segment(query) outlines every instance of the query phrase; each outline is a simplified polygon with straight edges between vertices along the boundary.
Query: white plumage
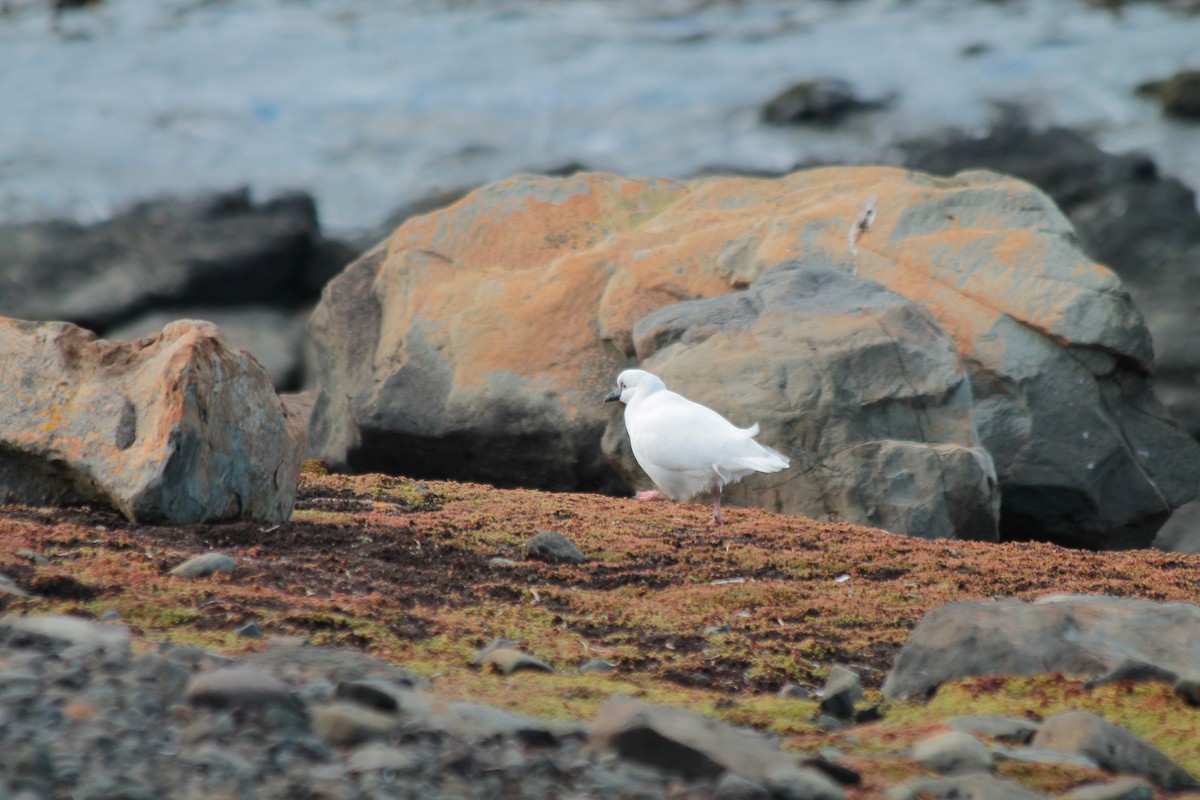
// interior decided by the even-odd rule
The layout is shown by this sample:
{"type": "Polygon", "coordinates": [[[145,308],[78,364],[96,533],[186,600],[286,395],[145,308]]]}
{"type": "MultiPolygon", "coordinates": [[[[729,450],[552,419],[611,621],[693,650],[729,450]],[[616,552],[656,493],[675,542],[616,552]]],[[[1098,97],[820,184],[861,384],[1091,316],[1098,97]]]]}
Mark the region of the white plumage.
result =
{"type": "Polygon", "coordinates": [[[638,463],[661,491],[641,493],[638,499],[656,499],[663,495],[674,500],[684,500],[709,489],[714,495],[714,524],[721,524],[720,494],[722,488],[754,472],[772,473],[789,467],[789,458],[755,441],[760,427],[738,428],[716,412],[666,389],[662,379],[642,370],[626,370],[619,375],[617,389],[607,396],[605,401],[621,400],[625,405],[624,418],[634,455],[638,463]]]}

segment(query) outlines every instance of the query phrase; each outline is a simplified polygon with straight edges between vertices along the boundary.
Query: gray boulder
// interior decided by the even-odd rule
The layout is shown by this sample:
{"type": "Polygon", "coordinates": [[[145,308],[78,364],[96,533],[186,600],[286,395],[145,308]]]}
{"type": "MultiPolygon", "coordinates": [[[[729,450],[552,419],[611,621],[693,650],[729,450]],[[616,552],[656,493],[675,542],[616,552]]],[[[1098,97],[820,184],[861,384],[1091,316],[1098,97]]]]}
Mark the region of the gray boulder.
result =
{"type": "Polygon", "coordinates": [[[1181,674],[1200,659],[1200,606],[1100,596],[1059,595],[1042,598],[1032,603],[1011,599],[989,602],[954,602],[933,609],[922,618],[897,657],[883,684],[883,692],[889,699],[926,698],[943,682],[961,677],[985,675],[1034,675],[1054,672],[1082,675],[1103,675],[1132,658],[1181,674]]]}
{"type": "MultiPolygon", "coordinates": [[[[759,422],[760,440],[794,457],[797,463],[787,473],[754,476],[727,490],[731,502],[787,510],[817,518],[842,520],[925,537],[997,538],[1000,498],[992,460],[974,435],[971,388],[953,341],[919,305],[876,284],[836,270],[789,260],[761,277],[749,289],[720,297],[673,304],[651,313],[637,322],[633,332],[638,359],[675,391],[716,409],[742,427],[759,422]]],[[[603,440],[605,455],[630,485],[645,480],[630,451],[622,417],[613,418],[603,440]]]]}
{"type": "Polygon", "coordinates": [[[73,325],[0,319],[0,387],[7,401],[0,406],[0,501],[37,505],[96,503],[114,508],[134,522],[180,524],[238,518],[280,521],[289,518],[296,495],[305,436],[281,405],[262,367],[209,323],[189,321],[174,322],[156,336],[132,342],[109,342],[73,325]]]}

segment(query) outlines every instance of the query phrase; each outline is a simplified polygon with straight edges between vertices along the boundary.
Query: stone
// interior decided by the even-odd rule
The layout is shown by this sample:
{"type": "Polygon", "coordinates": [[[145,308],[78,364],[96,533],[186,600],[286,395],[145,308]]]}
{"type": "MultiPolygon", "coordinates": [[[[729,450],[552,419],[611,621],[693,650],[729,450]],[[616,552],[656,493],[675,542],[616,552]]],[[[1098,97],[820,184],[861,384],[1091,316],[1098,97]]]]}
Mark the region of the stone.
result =
{"type": "Polygon", "coordinates": [[[158,198],[141,202],[92,227],[57,221],[0,226],[0,262],[5,268],[5,290],[0,295],[0,315],[36,320],[65,320],[99,331],[132,318],[156,305],[237,305],[258,302],[274,305],[296,300],[302,277],[320,244],[316,210],[311,197],[297,193],[254,204],[246,188],[174,198],[158,198]]]}
{"type": "Polygon", "coordinates": [[[73,648],[102,653],[113,659],[128,659],[131,655],[131,634],[128,628],[120,625],[95,623],[85,619],[64,615],[48,615],[20,616],[10,614],[0,618],[0,637],[11,646],[48,648],[52,653],[65,648],[73,648]]]}
{"type": "Polygon", "coordinates": [[[997,778],[983,773],[975,773],[967,775],[913,780],[889,789],[884,796],[888,800],[963,800],[1044,800],[1044,796],[1031,791],[1014,782],[997,778]]]}
{"type": "Polygon", "coordinates": [[[435,702],[431,702],[425,715],[427,723],[447,731],[470,742],[490,741],[509,737],[513,737],[525,744],[537,746],[551,746],[567,739],[584,739],[590,734],[590,727],[578,722],[531,718],[481,704],[466,702],[455,702],[444,706],[435,702]]]}
{"type": "Polygon", "coordinates": [[[1191,670],[1179,678],[1175,683],[1174,687],[1176,694],[1185,700],[1189,705],[1196,706],[1200,706],[1200,671],[1191,670]]]}
{"type": "Polygon", "coordinates": [[[948,720],[945,724],[949,729],[976,736],[984,736],[1001,741],[1016,744],[1025,744],[1030,740],[1040,725],[1029,720],[991,715],[977,715],[979,716],[959,717],[948,720]]]}
{"type": "MultiPolygon", "coordinates": [[[[1115,275],[1080,252],[1071,225],[1046,196],[1023,181],[972,171],[944,179],[886,167],[808,169],[773,181],[723,177],[678,181],[583,173],[562,179],[519,175],[476,190],[448,209],[412,218],[331,281],[310,319],[318,390],[310,427],[312,451],[333,467],[556,489],[621,492],[629,489],[597,444],[616,411],[599,402],[616,374],[639,358],[633,329],[643,318],[669,305],[742,292],[783,263],[814,270],[834,270],[875,283],[917,305],[954,344],[946,358],[957,357],[970,397],[970,415],[947,412],[963,402],[954,396],[938,397],[928,420],[958,419],[956,434],[930,424],[923,439],[886,438],[892,423],[884,415],[881,435],[845,444],[864,448],[863,470],[912,468],[921,452],[923,487],[939,448],[957,448],[945,461],[958,480],[944,508],[959,508],[968,495],[989,495],[983,453],[991,458],[1000,490],[1000,538],[1041,537],[1092,548],[1146,546],[1172,510],[1194,497],[1200,484],[1200,446],[1172,423],[1151,389],[1152,349],[1144,321],[1115,275]],[[866,226],[864,208],[876,211],[866,226]]],[[[815,492],[802,473],[819,471],[832,454],[795,452],[794,475],[741,483],[746,499],[786,513],[820,513],[799,501],[815,492]],[[807,488],[807,495],[788,490],[789,480],[807,488]]],[[[762,405],[747,397],[746,406],[762,426],[762,441],[805,422],[817,397],[789,393],[768,366],[762,405]]],[[[668,379],[671,389],[725,412],[723,396],[705,395],[705,386],[668,379]]],[[[910,405],[884,397],[902,434],[920,420],[910,405]]],[[[875,388],[869,374],[838,388],[845,407],[854,408],[857,392],[875,388]]],[[[740,334],[732,330],[690,347],[733,350],[740,334]]],[[[953,514],[930,515],[940,526],[963,525],[953,514]]],[[[856,323],[850,314],[834,318],[840,326],[856,323]]],[[[753,394],[739,384],[729,394],[753,394]]],[[[924,386],[924,374],[905,373],[924,386]]]]}
{"type": "Polygon", "coordinates": [[[249,621],[233,630],[235,635],[243,638],[258,639],[262,638],[262,631],[258,624],[253,621],[249,621]]]}
{"type": "Polygon", "coordinates": [[[613,696],[602,706],[592,724],[591,748],[614,751],[624,758],[680,775],[687,779],[716,779],[728,771],[763,785],[779,796],[800,796],[803,791],[814,791],[813,797],[841,797],[840,790],[821,773],[798,767],[794,760],[760,735],[685,710],[643,703],[626,697],[613,696]]]}
{"type": "Polygon", "coordinates": [[[781,698],[801,700],[808,700],[812,698],[812,693],[806,688],[794,683],[787,683],[779,689],[777,696],[781,698]]]}
{"type": "Polygon", "coordinates": [[[1140,779],[1119,779],[1111,782],[1086,785],[1072,790],[1065,795],[1066,800],[1153,800],[1153,790],[1150,785],[1140,779]]]}
{"type": "Polygon", "coordinates": [[[993,766],[993,758],[988,748],[972,735],[952,730],[920,741],[913,748],[911,758],[924,766],[940,774],[959,774],[977,772],[990,772],[993,766]]]}
{"type": "Polygon", "coordinates": [[[586,674],[590,673],[599,674],[611,674],[616,671],[616,665],[602,658],[596,658],[586,662],[579,667],[580,672],[586,674]]]}
{"type": "Polygon", "coordinates": [[[820,124],[828,125],[835,124],[851,113],[882,108],[887,105],[887,101],[877,100],[871,101],[860,99],[850,83],[841,79],[819,78],[795,83],[768,101],[761,110],[761,117],[764,122],[774,125],[820,124]]]}
{"type": "Polygon", "coordinates": [[[355,703],[336,701],[311,708],[312,729],[332,746],[353,746],[370,740],[384,738],[397,729],[400,721],[395,715],[369,709],[355,703]]]}
{"type": "Polygon", "coordinates": [[[1093,713],[1084,711],[1068,711],[1046,718],[1032,742],[1032,746],[1084,755],[1095,760],[1101,767],[1115,772],[1142,776],[1168,791],[1200,790],[1200,782],[1156,748],[1145,742],[1124,728],[1111,724],[1093,713]]]}
{"type": "Polygon", "coordinates": [[[518,650],[507,648],[497,648],[489,652],[482,662],[482,666],[490,666],[497,671],[507,675],[523,670],[530,670],[548,672],[554,672],[554,668],[540,659],[518,650]]]}
{"type": "Polygon", "coordinates": [[[305,709],[292,690],[278,678],[266,671],[250,666],[235,665],[202,673],[192,678],[184,692],[185,699],[195,706],[219,709],[239,708],[244,709],[261,709],[273,706],[303,713],[305,709]]]}
{"type": "Polygon", "coordinates": [[[763,782],[774,798],[781,800],[843,800],[844,795],[840,788],[820,771],[781,764],[769,768],[764,777],[763,782]]]}
{"type": "Polygon", "coordinates": [[[365,772],[377,770],[387,770],[401,774],[416,772],[420,770],[424,762],[422,757],[411,749],[407,749],[379,742],[368,742],[354,749],[347,759],[347,768],[352,772],[365,772]]]}
{"type": "Polygon", "coordinates": [[[718,781],[714,789],[714,800],[769,800],[771,793],[767,788],[758,783],[731,772],[725,772],[718,781]]]}
{"type": "Polygon", "coordinates": [[[954,602],[932,609],[921,619],[897,656],[882,686],[883,694],[891,700],[929,697],[942,682],[962,677],[984,675],[1037,675],[1047,673],[1101,675],[1132,658],[1171,672],[1183,673],[1200,659],[1200,606],[1101,596],[1059,595],[1043,597],[1032,603],[1016,600],[954,602]]]}
{"type": "Polygon", "coordinates": [[[1090,689],[1115,682],[1124,681],[1135,683],[1158,681],[1174,684],[1179,677],[1175,672],[1156,665],[1147,663],[1138,659],[1127,659],[1109,671],[1084,683],[1084,689],[1090,689]]]}
{"type": "Polygon", "coordinates": [[[522,549],[523,558],[540,560],[550,563],[581,564],[586,562],[587,558],[576,544],[559,532],[553,531],[542,531],[532,537],[523,544],[522,549]]]}
{"type": "MultiPolygon", "coordinates": [[[[790,260],[774,265],[748,289],[714,298],[675,303],[646,315],[635,324],[632,336],[639,361],[673,388],[686,384],[688,398],[719,410],[740,425],[761,424],[760,440],[785,453],[799,453],[794,468],[777,476],[755,476],[723,493],[733,503],[771,508],[793,508],[818,519],[836,519],[918,536],[995,540],[998,536],[1000,500],[994,465],[974,434],[971,389],[954,341],[918,303],[840,269],[790,260]],[[748,348],[757,357],[745,359],[748,348]]],[[[622,417],[611,420],[602,444],[609,461],[630,486],[645,480],[632,455],[622,417]]]]}
{"type": "Polygon", "coordinates": [[[830,670],[824,686],[820,702],[820,712],[841,720],[848,720],[854,718],[854,705],[863,699],[863,689],[860,675],[844,666],[835,664],[830,670]]]}
{"type": "Polygon", "coordinates": [[[476,652],[476,653],[470,662],[471,666],[482,666],[491,652],[499,648],[510,649],[519,649],[519,642],[501,637],[493,640],[476,652]]]}
{"type": "Polygon", "coordinates": [[[209,577],[218,573],[233,573],[236,569],[236,561],[229,556],[218,552],[209,552],[188,559],[171,569],[169,573],[180,577],[195,578],[209,577]]]}
{"type": "Polygon", "coordinates": [[[187,307],[167,310],[153,310],[105,331],[105,338],[114,341],[130,341],[154,335],[172,322],[181,319],[192,319],[208,321],[219,327],[230,341],[250,353],[267,372],[275,389],[280,392],[298,389],[303,379],[307,313],[264,305],[240,306],[187,307]]]}
{"type": "Polygon", "coordinates": [[[1192,345],[1200,331],[1191,300],[1200,284],[1200,218],[1193,189],[1174,178],[1159,174],[1154,162],[1142,153],[1114,154],[1101,148],[1083,134],[1064,128],[1035,129],[1018,118],[1005,120],[983,137],[973,130],[950,138],[907,145],[906,165],[948,176],[962,169],[983,167],[1028,180],[1047,193],[1071,220],[1086,253],[1115,271],[1144,317],[1155,346],[1154,390],[1175,419],[1193,436],[1200,436],[1200,389],[1193,378],[1200,369],[1200,352],[1192,345]]]}
{"type": "Polygon", "coordinates": [[[1200,120],[1200,70],[1191,69],[1181,71],[1163,80],[1151,81],[1139,85],[1136,90],[1138,94],[1152,96],[1158,99],[1165,115],[1181,119],[1200,120]]]}
{"type": "Polygon", "coordinates": [[[73,325],[0,319],[0,384],[8,400],[0,411],[0,501],[37,505],[91,503],[113,508],[135,523],[177,525],[242,518],[276,522],[288,519],[294,504],[305,437],[282,408],[263,369],[208,322],[175,321],[156,336],[134,342],[109,342],[73,325]]]}
{"type": "Polygon", "coordinates": [[[12,595],[19,597],[27,597],[30,595],[18,586],[10,576],[0,574],[0,593],[12,595]]]}

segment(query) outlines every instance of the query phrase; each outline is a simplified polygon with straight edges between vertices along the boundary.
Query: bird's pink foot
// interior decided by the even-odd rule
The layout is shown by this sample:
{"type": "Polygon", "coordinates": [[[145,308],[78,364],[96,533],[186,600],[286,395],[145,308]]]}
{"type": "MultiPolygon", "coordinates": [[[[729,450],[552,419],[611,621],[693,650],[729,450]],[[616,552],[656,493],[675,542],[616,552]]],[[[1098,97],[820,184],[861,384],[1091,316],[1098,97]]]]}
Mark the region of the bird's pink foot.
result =
{"type": "Polygon", "coordinates": [[[662,500],[666,499],[665,495],[656,490],[651,490],[647,491],[639,492],[636,495],[636,499],[640,501],[645,501],[662,500]]]}

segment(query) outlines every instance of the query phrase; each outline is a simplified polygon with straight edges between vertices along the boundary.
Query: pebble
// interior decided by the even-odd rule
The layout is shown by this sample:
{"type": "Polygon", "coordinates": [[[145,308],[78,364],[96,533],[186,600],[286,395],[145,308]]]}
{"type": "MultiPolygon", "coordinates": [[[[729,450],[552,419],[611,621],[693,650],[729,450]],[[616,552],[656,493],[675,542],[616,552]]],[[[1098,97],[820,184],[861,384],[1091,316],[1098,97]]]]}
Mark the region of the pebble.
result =
{"type": "Polygon", "coordinates": [[[562,563],[578,565],[586,562],[587,558],[576,544],[559,532],[553,531],[542,531],[526,541],[522,548],[522,554],[525,558],[541,560],[550,563],[562,563]]]}
{"type": "Polygon", "coordinates": [[[209,577],[217,573],[233,573],[236,569],[236,561],[228,555],[214,551],[195,556],[181,563],[170,570],[170,574],[182,577],[193,578],[200,578],[209,577]]]}

